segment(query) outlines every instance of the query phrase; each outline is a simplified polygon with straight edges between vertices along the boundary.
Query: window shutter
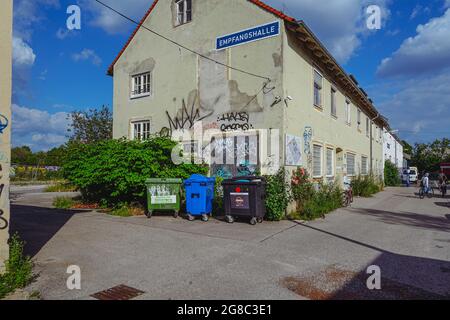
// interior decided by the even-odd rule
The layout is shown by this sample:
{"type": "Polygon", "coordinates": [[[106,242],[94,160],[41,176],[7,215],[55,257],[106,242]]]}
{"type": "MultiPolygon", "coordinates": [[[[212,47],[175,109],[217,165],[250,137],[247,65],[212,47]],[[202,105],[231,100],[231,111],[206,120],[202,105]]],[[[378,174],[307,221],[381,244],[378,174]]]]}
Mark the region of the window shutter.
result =
{"type": "Polygon", "coordinates": [[[318,145],[314,145],[313,148],[313,176],[318,177],[322,176],[322,147],[318,145]]]}

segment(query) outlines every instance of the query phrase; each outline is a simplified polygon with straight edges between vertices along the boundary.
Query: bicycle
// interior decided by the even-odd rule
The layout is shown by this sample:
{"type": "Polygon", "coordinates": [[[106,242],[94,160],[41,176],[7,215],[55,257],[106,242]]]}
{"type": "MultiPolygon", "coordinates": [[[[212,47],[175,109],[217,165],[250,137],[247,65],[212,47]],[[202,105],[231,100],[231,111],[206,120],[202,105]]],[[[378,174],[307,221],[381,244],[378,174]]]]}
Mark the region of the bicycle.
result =
{"type": "Polygon", "coordinates": [[[349,207],[353,201],[353,191],[351,187],[350,188],[344,191],[342,195],[342,205],[345,207],[349,207]]]}
{"type": "Polygon", "coordinates": [[[434,196],[434,189],[432,187],[428,187],[428,190],[424,190],[427,188],[425,186],[421,186],[419,192],[419,197],[420,199],[424,199],[426,194],[428,198],[433,198],[434,196]]]}

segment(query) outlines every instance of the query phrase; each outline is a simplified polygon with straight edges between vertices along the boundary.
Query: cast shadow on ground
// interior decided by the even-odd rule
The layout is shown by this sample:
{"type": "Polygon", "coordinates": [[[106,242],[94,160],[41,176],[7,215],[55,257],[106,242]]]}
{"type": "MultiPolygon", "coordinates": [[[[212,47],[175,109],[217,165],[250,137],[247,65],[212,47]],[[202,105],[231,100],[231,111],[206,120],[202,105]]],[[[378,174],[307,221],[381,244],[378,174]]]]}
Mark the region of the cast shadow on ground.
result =
{"type": "Polygon", "coordinates": [[[36,207],[28,205],[11,204],[10,232],[11,236],[17,232],[22,240],[26,242],[24,250],[26,255],[34,257],[42,248],[71,218],[75,214],[86,212],[82,210],[66,210],[36,207]]]}
{"type": "Polygon", "coordinates": [[[377,218],[378,220],[387,224],[402,225],[425,229],[433,229],[431,230],[450,232],[450,221],[443,216],[432,216],[428,215],[409,212],[393,212],[382,210],[363,208],[347,209],[354,213],[371,216],[377,218]]]}
{"type": "Polygon", "coordinates": [[[324,233],[329,236],[374,250],[380,253],[378,257],[367,265],[365,269],[358,272],[350,271],[337,266],[329,266],[312,276],[300,278],[289,277],[283,280],[284,286],[302,296],[317,300],[378,300],[382,299],[393,300],[416,300],[420,299],[445,300],[450,300],[450,262],[439,260],[398,254],[352,239],[302,223],[297,222],[300,226],[324,233]],[[368,266],[378,266],[381,271],[381,290],[370,290],[367,286],[367,281],[370,276],[366,271],[368,266]]]}

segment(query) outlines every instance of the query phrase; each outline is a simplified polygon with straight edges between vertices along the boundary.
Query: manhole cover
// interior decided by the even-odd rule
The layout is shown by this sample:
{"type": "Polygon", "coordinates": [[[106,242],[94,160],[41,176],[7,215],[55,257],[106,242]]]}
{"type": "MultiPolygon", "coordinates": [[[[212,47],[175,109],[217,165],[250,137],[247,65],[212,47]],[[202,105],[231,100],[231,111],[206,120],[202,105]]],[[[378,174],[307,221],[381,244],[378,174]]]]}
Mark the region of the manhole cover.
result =
{"type": "Polygon", "coordinates": [[[140,290],[126,286],[127,285],[121,285],[96,293],[90,296],[92,297],[99,300],[129,300],[137,297],[138,296],[146,292],[144,292],[140,290]]]}

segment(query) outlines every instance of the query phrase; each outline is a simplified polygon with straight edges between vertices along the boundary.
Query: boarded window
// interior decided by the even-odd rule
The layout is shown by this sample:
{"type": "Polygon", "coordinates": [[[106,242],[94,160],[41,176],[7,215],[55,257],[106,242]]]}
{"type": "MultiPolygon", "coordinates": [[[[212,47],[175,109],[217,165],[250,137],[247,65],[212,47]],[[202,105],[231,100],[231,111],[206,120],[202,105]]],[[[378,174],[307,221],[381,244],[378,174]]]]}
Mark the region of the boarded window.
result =
{"type": "Polygon", "coordinates": [[[334,171],[333,158],[334,150],[330,148],[327,148],[326,157],[327,171],[327,175],[328,177],[332,177],[334,175],[334,171]]]}
{"type": "Polygon", "coordinates": [[[322,107],[322,95],[323,79],[322,75],[316,71],[314,71],[314,105],[320,107],[322,107]]]}
{"type": "Polygon", "coordinates": [[[313,176],[316,177],[321,177],[322,175],[322,146],[318,145],[314,145],[313,148],[313,176]]]}
{"type": "Polygon", "coordinates": [[[346,122],[349,126],[351,123],[351,106],[350,101],[346,100],[346,122]]]}
{"type": "Polygon", "coordinates": [[[347,153],[347,174],[350,176],[354,176],[355,174],[355,155],[353,154],[347,153]]]}
{"type": "Polygon", "coordinates": [[[333,87],[331,90],[331,115],[335,117],[337,116],[336,96],[336,91],[333,87]]]}

